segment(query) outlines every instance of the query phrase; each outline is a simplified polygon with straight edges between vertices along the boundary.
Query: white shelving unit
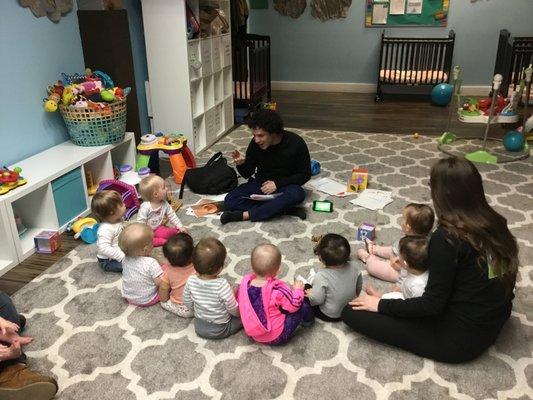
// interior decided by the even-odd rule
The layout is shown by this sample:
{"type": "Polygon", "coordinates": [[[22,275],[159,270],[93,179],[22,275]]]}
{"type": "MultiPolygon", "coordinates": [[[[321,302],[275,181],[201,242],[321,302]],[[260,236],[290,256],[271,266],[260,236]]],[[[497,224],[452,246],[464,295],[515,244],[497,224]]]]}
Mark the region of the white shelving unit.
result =
{"type": "Polygon", "coordinates": [[[25,185],[17,188],[0,197],[0,276],[35,252],[33,237],[43,230],[55,230],[64,231],[68,223],[60,224],[57,213],[57,206],[53,191],[53,181],[79,168],[83,185],[85,203],[81,205],[82,211],[72,219],[88,214],[90,210],[90,200],[85,179],[85,170],[91,170],[95,182],[105,179],[113,179],[113,166],[124,164],[135,165],[136,147],[133,133],[126,133],[124,141],[118,144],[92,147],[79,147],[68,141],[60,144],[27,159],[21,161],[13,165],[22,168],[22,176],[29,182],[25,185]],[[19,235],[14,217],[19,216],[27,230],[23,234],[19,235]]]}
{"type": "MultiPolygon", "coordinates": [[[[190,148],[195,154],[212,145],[221,136],[233,127],[233,100],[231,33],[188,40],[186,34],[186,8],[184,0],[142,0],[143,19],[149,77],[150,97],[148,101],[151,105],[154,131],[166,132],[180,132],[187,136],[190,148]]],[[[223,11],[229,23],[230,13],[230,0],[186,0],[197,17],[203,4],[217,7],[223,11]]]]}

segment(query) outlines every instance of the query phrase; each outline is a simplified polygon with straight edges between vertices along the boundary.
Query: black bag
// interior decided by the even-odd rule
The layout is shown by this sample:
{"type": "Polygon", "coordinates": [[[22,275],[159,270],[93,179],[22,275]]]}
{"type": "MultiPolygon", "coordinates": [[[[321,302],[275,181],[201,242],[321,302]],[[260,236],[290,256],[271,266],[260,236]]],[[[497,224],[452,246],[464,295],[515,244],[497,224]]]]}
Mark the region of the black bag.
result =
{"type": "Polygon", "coordinates": [[[202,167],[187,169],[182,181],[180,191],[179,198],[183,199],[183,192],[185,184],[190,188],[192,192],[199,194],[205,194],[214,195],[228,192],[234,189],[238,184],[238,179],[235,169],[229,166],[222,152],[218,152],[210,158],[208,162],[202,167]]]}

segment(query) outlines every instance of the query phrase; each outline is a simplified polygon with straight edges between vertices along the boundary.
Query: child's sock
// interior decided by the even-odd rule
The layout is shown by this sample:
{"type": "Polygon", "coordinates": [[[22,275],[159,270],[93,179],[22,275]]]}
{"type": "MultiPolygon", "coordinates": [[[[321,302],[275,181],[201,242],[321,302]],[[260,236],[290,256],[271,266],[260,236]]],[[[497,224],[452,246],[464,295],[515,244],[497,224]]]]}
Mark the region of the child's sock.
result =
{"type": "Polygon", "coordinates": [[[243,212],[241,211],[225,211],[227,212],[223,212],[220,218],[221,224],[225,224],[230,222],[234,222],[243,221],[243,212]]]}

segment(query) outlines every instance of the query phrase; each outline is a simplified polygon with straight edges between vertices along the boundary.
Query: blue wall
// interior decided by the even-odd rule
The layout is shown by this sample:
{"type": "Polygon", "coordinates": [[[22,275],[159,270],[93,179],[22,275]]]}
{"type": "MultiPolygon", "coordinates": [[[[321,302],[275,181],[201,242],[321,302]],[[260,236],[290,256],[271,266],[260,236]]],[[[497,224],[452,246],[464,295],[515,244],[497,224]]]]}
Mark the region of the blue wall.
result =
{"type": "Polygon", "coordinates": [[[147,109],[145,86],[144,82],[148,79],[148,74],[143,22],[142,19],[142,9],[140,0],[124,0],[123,5],[127,9],[128,15],[129,27],[132,45],[132,50],[138,101],[140,122],[142,131],[141,135],[151,132],[147,109]]]}
{"type": "Polygon", "coordinates": [[[84,68],[83,56],[77,18],[75,9],[63,17],[59,23],[53,23],[47,17],[36,18],[28,8],[21,7],[16,0],[5,0],[0,2],[0,85],[3,89],[3,94],[0,98],[0,165],[9,165],[21,160],[68,139],[66,128],[58,113],[44,113],[42,99],[46,94],[46,87],[60,78],[60,72],[81,72],[84,68]]]}
{"type": "MultiPolygon", "coordinates": [[[[382,29],[364,27],[365,0],[353,0],[346,19],[326,22],[321,22],[311,16],[309,3],[303,15],[296,19],[281,16],[275,11],[270,1],[268,10],[250,10],[249,27],[250,33],[271,35],[272,44],[272,81],[340,82],[375,83],[380,37],[382,29]]],[[[454,53],[454,63],[462,66],[464,85],[489,85],[492,80],[498,38],[500,29],[507,29],[515,36],[533,36],[533,0],[482,0],[472,3],[468,0],[450,0],[448,28],[404,28],[388,29],[388,33],[406,36],[446,36],[449,29],[454,29],[456,33],[456,43],[454,53]]]]}

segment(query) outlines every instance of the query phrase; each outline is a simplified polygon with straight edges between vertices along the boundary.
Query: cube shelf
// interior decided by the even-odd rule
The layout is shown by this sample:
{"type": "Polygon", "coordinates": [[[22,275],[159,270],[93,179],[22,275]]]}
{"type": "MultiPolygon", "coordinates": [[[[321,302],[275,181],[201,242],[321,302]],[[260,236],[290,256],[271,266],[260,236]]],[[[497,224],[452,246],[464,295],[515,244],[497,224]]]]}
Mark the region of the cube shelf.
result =
{"type": "Polygon", "coordinates": [[[214,143],[218,137],[232,128],[234,123],[226,117],[233,114],[233,109],[229,110],[229,106],[233,107],[232,59],[231,36],[230,32],[187,40],[186,31],[186,2],[198,18],[201,5],[211,5],[221,9],[230,23],[230,0],[141,0],[149,77],[148,101],[152,109],[154,131],[169,132],[180,132],[187,136],[190,148],[195,153],[199,153],[214,143]]]}

